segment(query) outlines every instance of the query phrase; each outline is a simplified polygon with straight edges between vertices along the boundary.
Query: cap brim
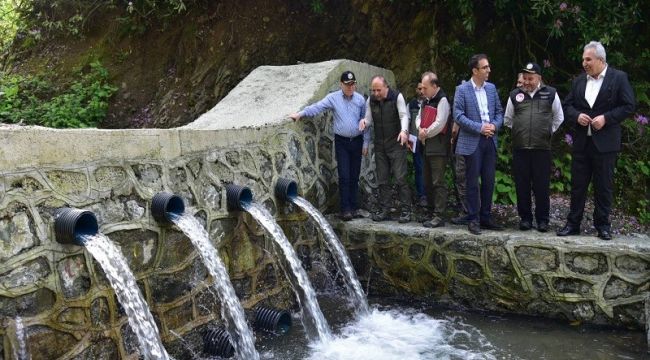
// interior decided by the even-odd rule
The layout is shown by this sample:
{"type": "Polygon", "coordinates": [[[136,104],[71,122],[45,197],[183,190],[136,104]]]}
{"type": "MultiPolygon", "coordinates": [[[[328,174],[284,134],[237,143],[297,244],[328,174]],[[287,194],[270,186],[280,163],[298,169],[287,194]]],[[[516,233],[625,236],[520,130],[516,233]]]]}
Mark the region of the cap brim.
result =
{"type": "Polygon", "coordinates": [[[343,81],[343,83],[348,84],[353,84],[357,82],[354,80],[349,80],[347,81],[343,81]]]}
{"type": "Polygon", "coordinates": [[[523,69],[520,71],[530,74],[538,74],[535,70],[523,69]]]}

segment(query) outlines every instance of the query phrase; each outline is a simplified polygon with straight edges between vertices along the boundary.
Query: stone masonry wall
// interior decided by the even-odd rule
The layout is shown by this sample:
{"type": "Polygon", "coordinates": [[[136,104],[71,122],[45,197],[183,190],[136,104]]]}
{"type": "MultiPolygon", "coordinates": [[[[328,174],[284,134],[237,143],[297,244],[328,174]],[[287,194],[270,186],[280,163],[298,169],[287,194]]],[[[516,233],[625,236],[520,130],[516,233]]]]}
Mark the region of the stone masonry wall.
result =
{"type": "Polygon", "coordinates": [[[451,226],[435,229],[427,229],[416,224],[398,225],[360,220],[344,223],[333,220],[342,239],[364,284],[370,283],[369,293],[377,295],[387,294],[462,305],[470,308],[559,318],[574,322],[583,322],[645,329],[646,317],[644,303],[650,287],[650,247],[648,236],[630,237],[618,237],[612,241],[603,241],[593,237],[574,237],[564,238],[532,232],[486,232],[479,236],[470,235],[465,228],[451,226]]]}
{"type": "Polygon", "coordinates": [[[69,168],[32,169],[13,173],[3,172],[4,184],[0,210],[0,321],[3,325],[0,336],[5,351],[0,353],[0,359],[9,358],[16,345],[15,319],[20,316],[32,359],[93,359],[100,354],[107,359],[124,358],[137,351],[137,343],[109,285],[97,263],[79,246],[57,244],[53,232],[53,214],[57,208],[69,206],[91,210],[97,217],[101,232],[119,245],[138,281],[142,292],[156,319],[165,342],[176,340],[174,333],[182,336],[219,319],[219,303],[210,287],[211,279],[189,240],[174,228],[158,226],[150,216],[151,197],[161,190],[171,191],[184,198],[189,211],[200,219],[219,248],[237,293],[247,310],[261,302],[286,307],[294,303],[293,296],[273,255],[271,241],[260,226],[247,214],[226,212],[225,184],[232,183],[251,187],[256,201],[263,203],[274,214],[283,210],[284,226],[298,250],[303,253],[312,251],[317,235],[313,225],[304,223],[304,215],[292,213],[284,204],[277,204],[273,196],[273,185],[279,176],[297,179],[301,185],[301,193],[323,208],[336,199],[335,168],[332,162],[331,134],[326,131],[327,118],[319,118],[280,129],[274,129],[255,142],[189,154],[170,161],[157,161],[153,159],[134,159],[128,162],[96,161],[69,168]]]}
{"type": "MultiPolygon", "coordinates": [[[[187,210],[201,220],[224,260],[236,291],[245,308],[249,310],[257,304],[269,304],[286,308],[295,305],[295,299],[274,255],[268,234],[246,213],[227,213],[225,185],[231,183],[248,186],[256,198],[278,217],[299,254],[319,253],[316,228],[290,206],[276,203],[272,187],[279,176],[295,179],[300,185],[300,192],[323,210],[337,205],[336,171],[330,113],[293,123],[274,106],[280,90],[261,92],[253,97],[262,118],[252,127],[232,129],[232,119],[244,119],[233,112],[232,98],[253,99],[237,87],[225,100],[227,120],[216,119],[213,114],[223,112],[219,105],[203,120],[199,131],[191,128],[164,130],[56,130],[33,127],[1,126],[0,130],[3,146],[0,150],[0,322],[0,360],[14,358],[18,347],[18,334],[23,333],[31,359],[95,359],[138,358],[138,346],[122,309],[97,263],[81,247],[56,243],[53,230],[53,214],[59,207],[73,207],[91,210],[97,217],[101,231],[120,247],[156,320],[167,350],[178,358],[192,357],[178,337],[198,339],[206,326],[220,322],[219,302],[211,288],[212,281],[189,240],[173,227],[158,226],[150,215],[151,198],[160,191],[172,191],[185,199],[187,210]]],[[[392,80],[392,72],[349,61],[331,61],[313,65],[260,68],[242,82],[243,88],[259,89],[259,77],[285,87],[287,82],[273,81],[273,76],[286,80],[286,74],[300,75],[314,87],[310,96],[294,85],[295,94],[281,93],[288,102],[286,109],[298,110],[314,97],[320,97],[337,88],[341,69],[352,69],[363,84],[378,72],[392,80]]],[[[370,179],[371,167],[367,158],[364,163],[364,178],[370,179]]],[[[240,102],[241,110],[250,115],[250,103],[240,102]]],[[[364,190],[371,192],[369,181],[364,181],[364,190]]]]}
{"type": "MultiPolygon", "coordinates": [[[[320,236],[312,221],[291,205],[277,203],[272,188],[279,176],[297,180],[300,193],[324,212],[337,212],[338,192],[330,113],[293,123],[285,116],[337,89],[341,71],[351,69],[357,74],[361,92],[366,92],[371,75],[382,74],[394,84],[392,72],[343,59],[321,63],[256,69],[216,107],[186,128],[163,130],[56,130],[32,127],[0,126],[0,292],[0,360],[15,358],[19,334],[23,332],[31,359],[138,359],[137,343],[122,310],[100,268],[83,248],[55,242],[52,217],[57,208],[67,206],[92,210],[97,216],[101,231],[121,248],[156,319],[166,348],[177,358],[192,358],[182,338],[198,340],[204,328],[220,322],[219,303],[211,288],[211,280],[189,240],[173,227],[159,226],[150,215],[151,198],[159,191],[172,191],[185,199],[187,211],[199,218],[222,256],[238,296],[248,311],[258,304],[292,307],[296,301],[272,251],[271,240],[250,215],[226,211],[225,184],[233,183],[250,187],[257,202],[263,203],[279,221],[300,257],[306,261],[321,255],[320,236]]],[[[454,227],[428,231],[415,223],[401,226],[357,220],[337,227],[359,273],[369,283],[371,294],[402,294],[435,301],[458,302],[477,308],[564,317],[573,320],[638,326],[644,322],[643,303],[650,278],[650,246],[645,239],[619,239],[607,243],[586,239],[526,237],[520,234],[491,234],[475,238],[454,227]]],[[[369,209],[375,182],[371,156],[362,161],[361,202],[369,209]]]]}

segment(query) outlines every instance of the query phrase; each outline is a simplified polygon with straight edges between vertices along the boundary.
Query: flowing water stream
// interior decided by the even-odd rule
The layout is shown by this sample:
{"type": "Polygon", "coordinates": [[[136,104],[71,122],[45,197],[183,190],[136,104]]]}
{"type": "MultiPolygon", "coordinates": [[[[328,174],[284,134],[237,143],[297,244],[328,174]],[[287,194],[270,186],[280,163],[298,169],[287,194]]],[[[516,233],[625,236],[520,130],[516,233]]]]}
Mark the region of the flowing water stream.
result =
{"type": "Polygon", "coordinates": [[[283,268],[290,281],[303,313],[302,321],[305,328],[307,337],[311,340],[326,343],[330,341],[332,337],[331,332],[316,299],[316,294],[310,282],[304,269],[303,269],[294,249],[286,237],[284,233],[273,217],[263,205],[254,202],[244,204],[244,210],[248,212],[268,231],[275,242],[282,252],[290,270],[283,268]]]}
{"type": "Polygon", "coordinates": [[[210,242],[208,233],[199,222],[197,219],[190,215],[184,215],[180,217],[174,217],[173,221],[190,239],[198,251],[205,265],[214,281],[214,286],[218,297],[221,303],[221,314],[226,324],[226,328],[232,340],[233,346],[238,357],[243,360],[255,360],[259,359],[259,355],[255,349],[255,340],[252,332],[247,324],[244,311],[232,285],[227,270],[216,249],[210,242]]]}
{"type": "Polygon", "coordinates": [[[139,342],[141,354],[145,359],[158,360],[166,360],[171,359],[162,344],[157,326],[147,304],[143,298],[134,276],[121,252],[106,236],[100,233],[92,236],[84,235],[82,239],[87,250],[101,266],[119,301],[127,316],[129,323],[139,342]]]}
{"type": "Polygon", "coordinates": [[[31,358],[27,350],[25,336],[25,330],[23,325],[22,318],[18,316],[15,318],[14,325],[15,335],[17,343],[17,347],[14,348],[14,355],[15,359],[20,360],[30,360],[31,358]]]}
{"type": "Polygon", "coordinates": [[[300,207],[312,217],[316,221],[323,233],[326,244],[336,263],[338,270],[342,273],[349,295],[352,299],[359,314],[367,314],[369,310],[367,299],[350,260],[338,237],[329,223],[318,209],[305,199],[299,196],[291,198],[291,201],[300,207]]]}

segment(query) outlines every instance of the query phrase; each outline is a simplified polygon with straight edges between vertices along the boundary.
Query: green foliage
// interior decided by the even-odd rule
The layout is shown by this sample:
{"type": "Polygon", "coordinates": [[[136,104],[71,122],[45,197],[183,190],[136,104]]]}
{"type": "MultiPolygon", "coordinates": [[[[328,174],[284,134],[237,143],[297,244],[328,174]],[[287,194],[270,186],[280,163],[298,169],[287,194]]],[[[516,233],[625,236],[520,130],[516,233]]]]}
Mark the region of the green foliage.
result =
{"type": "Polygon", "coordinates": [[[12,43],[20,24],[19,14],[17,10],[25,1],[17,0],[0,0],[0,53],[4,53],[9,45],[12,43]]]}
{"type": "Polygon", "coordinates": [[[510,130],[505,127],[499,135],[499,146],[497,152],[497,168],[495,172],[495,188],[493,194],[493,202],[503,204],[516,204],[516,190],[514,185],[514,181],[512,177],[512,151],[510,130]]]}
{"type": "Polygon", "coordinates": [[[309,0],[309,5],[311,9],[312,12],[316,14],[321,14],[324,12],[325,8],[325,6],[322,0],[309,0]]]}
{"type": "Polygon", "coordinates": [[[60,128],[77,128],[94,126],[105,117],[108,107],[108,100],[117,89],[108,83],[108,71],[98,62],[92,62],[87,72],[78,72],[78,77],[66,88],[56,86],[51,80],[42,77],[13,75],[0,77],[0,122],[11,123],[20,123],[60,128]]]}
{"type": "Polygon", "coordinates": [[[625,120],[622,124],[623,130],[623,150],[619,155],[615,176],[615,198],[617,206],[628,211],[628,212],[637,214],[641,223],[650,223],[650,203],[648,200],[650,197],[650,156],[647,149],[650,145],[650,133],[648,130],[648,118],[638,112],[634,120],[630,119],[625,120]]]}
{"type": "Polygon", "coordinates": [[[85,30],[95,17],[107,12],[116,13],[115,17],[123,26],[123,34],[142,33],[156,23],[166,24],[169,19],[187,11],[188,7],[196,2],[196,0],[134,0],[130,1],[102,0],[91,1],[83,0],[0,0],[4,2],[21,3],[15,10],[17,17],[18,31],[22,32],[23,46],[28,46],[48,37],[61,36],[83,36],[85,30]]]}
{"type": "Polygon", "coordinates": [[[571,177],[571,160],[572,158],[570,153],[566,152],[562,154],[558,154],[552,159],[551,180],[550,189],[555,192],[562,193],[568,193],[570,189],[571,177]]]}

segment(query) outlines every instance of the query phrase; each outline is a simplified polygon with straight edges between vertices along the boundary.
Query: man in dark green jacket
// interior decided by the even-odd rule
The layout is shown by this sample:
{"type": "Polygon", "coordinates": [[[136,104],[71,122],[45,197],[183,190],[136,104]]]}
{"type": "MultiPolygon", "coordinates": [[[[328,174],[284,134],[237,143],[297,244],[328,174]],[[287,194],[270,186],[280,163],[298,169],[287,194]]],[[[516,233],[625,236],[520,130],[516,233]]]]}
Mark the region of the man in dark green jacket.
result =
{"type": "Polygon", "coordinates": [[[409,222],[411,217],[411,195],[410,188],[406,180],[407,170],[408,117],[404,98],[401,93],[389,88],[388,84],[382,76],[374,76],[371,81],[371,95],[366,104],[366,117],[360,121],[360,131],[374,123],[374,135],[373,139],[376,170],[379,189],[379,211],[372,217],[374,221],[383,221],[389,219],[389,209],[391,202],[391,191],[389,183],[391,175],[394,179],[398,192],[401,210],[399,221],[401,223],[409,222]]]}
{"type": "Polygon", "coordinates": [[[531,185],[535,200],[535,217],[538,232],[547,232],[549,228],[550,195],[551,141],[552,135],[558,128],[564,119],[561,102],[555,89],[542,83],[541,69],[538,64],[530,62],[522,68],[523,76],[523,85],[511,91],[504,115],[504,125],[512,128],[513,158],[512,163],[517,199],[517,208],[520,219],[519,228],[525,231],[531,229],[533,220],[531,197],[531,185]]]}

